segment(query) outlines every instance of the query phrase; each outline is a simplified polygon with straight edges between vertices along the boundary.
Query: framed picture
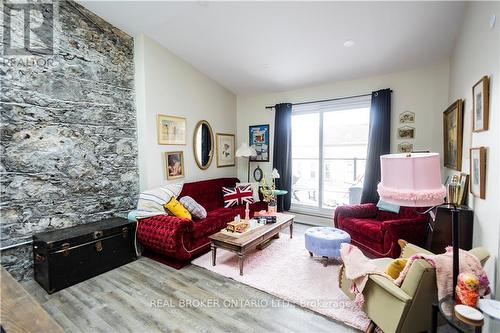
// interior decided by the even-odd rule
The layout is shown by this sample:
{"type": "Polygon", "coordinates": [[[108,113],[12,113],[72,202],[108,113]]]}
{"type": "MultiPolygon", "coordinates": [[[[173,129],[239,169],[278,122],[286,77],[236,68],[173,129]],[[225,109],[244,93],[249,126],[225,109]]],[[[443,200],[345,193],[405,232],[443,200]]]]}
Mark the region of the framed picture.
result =
{"type": "Polygon", "coordinates": [[[477,148],[470,148],[470,191],[473,195],[485,200],[485,191],[486,169],[486,148],[482,147],[477,148]]]}
{"type": "Polygon", "coordinates": [[[469,175],[465,173],[460,173],[459,178],[459,183],[460,187],[459,194],[459,204],[463,205],[467,202],[466,201],[468,186],[469,175]]]}
{"type": "Polygon", "coordinates": [[[488,130],[489,118],[489,80],[488,76],[485,76],[475,84],[472,89],[473,97],[472,102],[473,100],[473,132],[478,132],[488,130]]]}
{"type": "Polygon", "coordinates": [[[415,137],[415,128],[413,127],[408,126],[404,126],[399,128],[398,129],[398,138],[401,139],[414,139],[415,137]]]}
{"type": "Polygon", "coordinates": [[[230,134],[216,133],[217,159],[217,167],[224,167],[235,166],[235,135],[230,134]]]}
{"type": "Polygon", "coordinates": [[[415,114],[414,112],[406,111],[399,115],[399,122],[403,124],[404,123],[414,123],[415,121],[415,114]]]}
{"type": "Polygon", "coordinates": [[[269,134],[270,136],[269,128],[269,124],[265,125],[257,125],[249,126],[249,145],[255,149],[257,153],[257,157],[251,157],[251,161],[260,161],[269,162],[269,134]]]}
{"type": "Polygon", "coordinates": [[[157,134],[158,144],[163,145],[182,145],[186,144],[186,119],[181,117],[162,115],[164,114],[157,114],[157,134]]]}
{"type": "Polygon", "coordinates": [[[444,150],[444,166],[459,171],[461,170],[462,160],[463,123],[463,102],[460,98],[447,108],[443,115],[444,150]]]}
{"type": "Polygon", "coordinates": [[[398,152],[401,153],[409,153],[413,152],[413,143],[403,142],[398,144],[398,152]]]}
{"type": "Polygon", "coordinates": [[[172,152],[165,152],[166,164],[166,171],[167,179],[169,180],[181,178],[185,177],[184,170],[184,160],[182,151],[176,151],[172,152]]]}

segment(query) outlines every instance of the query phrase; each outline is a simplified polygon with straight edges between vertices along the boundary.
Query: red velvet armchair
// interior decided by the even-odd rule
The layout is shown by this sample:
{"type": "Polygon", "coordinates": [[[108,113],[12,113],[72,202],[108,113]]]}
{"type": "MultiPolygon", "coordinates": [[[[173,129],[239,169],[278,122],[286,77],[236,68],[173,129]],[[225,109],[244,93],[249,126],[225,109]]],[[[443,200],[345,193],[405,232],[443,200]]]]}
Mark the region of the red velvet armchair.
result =
{"type": "Polygon", "coordinates": [[[421,246],[425,245],[426,226],[428,222],[428,214],[422,215],[417,213],[423,209],[416,210],[414,207],[401,207],[398,214],[379,210],[373,203],[353,205],[338,206],[334,213],[334,226],[349,233],[351,237],[351,242],[362,250],[376,257],[390,257],[397,258],[400,254],[400,248],[397,243],[398,239],[403,239],[413,244],[421,246]]]}

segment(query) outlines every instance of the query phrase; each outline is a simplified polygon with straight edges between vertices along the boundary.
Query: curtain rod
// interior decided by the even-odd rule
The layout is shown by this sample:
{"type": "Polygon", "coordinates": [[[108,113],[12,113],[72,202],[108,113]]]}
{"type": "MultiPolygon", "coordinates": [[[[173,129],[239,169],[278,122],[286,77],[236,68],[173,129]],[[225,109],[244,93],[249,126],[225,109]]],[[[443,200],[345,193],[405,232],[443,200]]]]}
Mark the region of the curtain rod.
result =
{"type": "MultiPolygon", "coordinates": [[[[310,104],[315,103],[325,102],[339,100],[354,98],[359,97],[371,96],[373,94],[371,93],[366,93],[368,94],[352,95],[354,96],[341,97],[329,99],[320,100],[303,102],[296,103],[292,103],[293,106],[300,105],[310,104]]],[[[272,109],[276,106],[267,106],[264,108],[268,109],[272,109]]],[[[391,93],[394,91],[390,90],[391,93]]]]}

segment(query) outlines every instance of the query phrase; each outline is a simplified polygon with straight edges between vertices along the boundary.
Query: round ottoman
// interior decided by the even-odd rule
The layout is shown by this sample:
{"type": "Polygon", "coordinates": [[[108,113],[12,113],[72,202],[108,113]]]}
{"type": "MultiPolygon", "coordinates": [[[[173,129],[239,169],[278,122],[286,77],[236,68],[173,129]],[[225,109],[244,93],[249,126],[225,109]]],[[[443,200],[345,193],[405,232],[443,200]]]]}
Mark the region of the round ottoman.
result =
{"type": "MultiPolygon", "coordinates": [[[[305,233],[305,248],[310,252],[311,258],[313,254],[327,258],[340,258],[340,243],[350,243],[351,239],[350,235],[345,231],[332,227],[311,227],[305,233]]],[[[323,265],[326,266],[327,262],[326,260],[323,265]]]]}

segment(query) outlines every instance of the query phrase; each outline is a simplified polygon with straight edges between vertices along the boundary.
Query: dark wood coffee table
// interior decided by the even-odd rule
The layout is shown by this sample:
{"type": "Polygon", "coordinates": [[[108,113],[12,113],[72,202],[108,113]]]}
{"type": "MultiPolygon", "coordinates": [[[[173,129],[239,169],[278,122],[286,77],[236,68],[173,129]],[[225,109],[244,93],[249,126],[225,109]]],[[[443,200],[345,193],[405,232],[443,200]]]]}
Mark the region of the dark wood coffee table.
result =
{"type": "Polygon", "coordinates": [[[288,226],[290,230],[290,238],[292,238],[293,232],[293,227],[294,215],[278,213],[276,223],[266,225],[248,233],[238,238],[219,232],[210,236],[211,241],[212,261],[214,267],[216,264],[216,252],[218,247],[236,253],[239,259],[239,265],[240,275],[243,275],[243,265],[245,256],[248,251],[257,247],[263,248],[273,238],[279,237],[279,232],[288,226]]]}

